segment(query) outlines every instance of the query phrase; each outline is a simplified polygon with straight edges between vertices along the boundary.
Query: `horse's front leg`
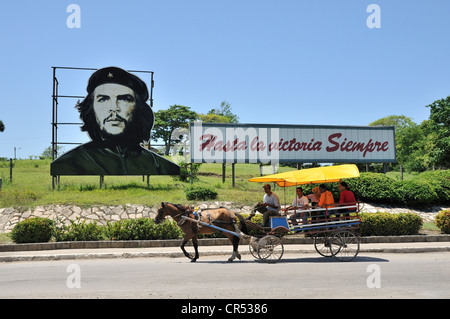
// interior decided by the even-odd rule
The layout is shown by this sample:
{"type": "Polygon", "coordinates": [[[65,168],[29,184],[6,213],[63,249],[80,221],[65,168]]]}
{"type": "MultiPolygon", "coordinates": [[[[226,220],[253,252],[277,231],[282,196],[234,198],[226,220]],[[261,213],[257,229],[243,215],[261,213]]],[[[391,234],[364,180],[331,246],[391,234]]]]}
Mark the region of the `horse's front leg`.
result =
{"type": "Polygon", "coordinates": [[[240,241],[239,237],[237,237],[233,235],[227,235],[227,236],[232,243],[233,247],[233,251],[232,255],[228,260],[228,262],[233,262],[235,258],[238,258],[240,260],[241,260],[241,256],[238,251],[239,241],[240,241]]]}
{"type": "MultiPolygon", "coordinates": [[[[193,258],[191,254],[190,254],[185,250],[185,246],[191,238],[193,238],[194,235],[186,235],[184,238],[182,243],[180,247],[182,250],[185,256],[189,258],[192,261],[190,262],[195,262],[198,257],[197,244],[196,235],[195,237],[194,250],[195,248],[196,254],[194,258],[193,258]]],[[[194,243],[194,240],[193,241],[194,243]]]]}

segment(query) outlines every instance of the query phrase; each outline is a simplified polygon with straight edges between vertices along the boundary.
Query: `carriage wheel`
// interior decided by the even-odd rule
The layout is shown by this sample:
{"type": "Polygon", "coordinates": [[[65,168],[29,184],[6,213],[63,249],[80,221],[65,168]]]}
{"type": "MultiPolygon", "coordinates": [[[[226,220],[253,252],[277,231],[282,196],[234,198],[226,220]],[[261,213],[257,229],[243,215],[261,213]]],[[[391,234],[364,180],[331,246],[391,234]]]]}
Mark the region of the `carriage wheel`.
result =
{"type": "Polygon", "coordinates": [[[254,258],[258,259],[260,258],[258,254],[258,241],[254,241],[256,242],[250,242],[249,245],[249,249],[251,254],[254,258]]]}
{"type": "Polygon", "coordinates": [[[325,257],[331,257],[332,255],[330,248],[330,241],[331,237],[329,233],[322,233],[314,236],[314,246],[317,252],[321,255],[325,257]]]}
{"type": "Polygon", "coordinates": [[[272,235],[268,235],[260,239],[258,243],[257,250],[258,255],[261,260],[274,263],[281,259],[284,252],[284,248],[281,239],[272,235]]]}
{"type": "Polygon", "coordinates": [[[356,257],[359,252],[360,247],[360,243],[359,238],[352,232],[347,230],[343,230],[335,233],[332,237],[330,241],[330,250],[333,257],[340,261],[351,261],[356,257]]]}

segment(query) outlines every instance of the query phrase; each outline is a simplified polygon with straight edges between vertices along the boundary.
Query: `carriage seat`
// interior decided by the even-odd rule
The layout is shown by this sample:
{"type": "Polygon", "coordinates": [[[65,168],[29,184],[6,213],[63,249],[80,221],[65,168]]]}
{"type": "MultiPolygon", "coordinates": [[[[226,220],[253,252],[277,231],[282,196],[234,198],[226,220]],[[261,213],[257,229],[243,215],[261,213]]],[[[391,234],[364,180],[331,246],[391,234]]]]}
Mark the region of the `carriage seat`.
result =
{"type": "Polygon", "coordinates": [[[288,232],[291,230],[290,229],[287,218],[284,215],[283,217],[279,216],[275,216],[270,218],[270,223],[272,232],[288,232]]]}

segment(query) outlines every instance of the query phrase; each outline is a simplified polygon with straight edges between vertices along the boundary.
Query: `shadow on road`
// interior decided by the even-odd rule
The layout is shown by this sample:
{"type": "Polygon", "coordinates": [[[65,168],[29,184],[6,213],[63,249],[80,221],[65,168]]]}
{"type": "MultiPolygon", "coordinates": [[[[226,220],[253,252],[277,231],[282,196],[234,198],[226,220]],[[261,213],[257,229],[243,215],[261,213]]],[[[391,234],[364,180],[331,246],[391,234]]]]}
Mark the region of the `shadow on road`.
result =
{"type": "MultiPolygon", "coordinates": [[[[322,257],[302,257],[294,258],[282,257],[279,261],[275,263],[267,262],[260,260],[256,259],[252,260],[240,260],[242,261],[237,260],[232,263],[240,263],[238,264],[247,263],[275,264],[288,263],[346,263],[337,260],[332,257],[322,257]]],[[[388,259],[381,258],[368,256],[358,256],[349,263],[372,263],[389,262],[388,259]]],[[[227,260],[197,260],[196,264],[197,263],[223,264],[228,264],[227,260]]]]}

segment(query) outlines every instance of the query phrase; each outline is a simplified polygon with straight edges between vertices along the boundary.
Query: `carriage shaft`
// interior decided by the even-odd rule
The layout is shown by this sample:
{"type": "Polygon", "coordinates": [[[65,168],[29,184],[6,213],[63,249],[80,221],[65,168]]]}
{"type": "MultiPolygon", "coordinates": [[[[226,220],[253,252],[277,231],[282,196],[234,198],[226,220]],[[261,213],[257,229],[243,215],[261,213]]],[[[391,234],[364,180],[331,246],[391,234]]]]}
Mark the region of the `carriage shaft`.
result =
{"type": "Polygon", "coordinates": [[[209,227],[221,231],[228,233],[237,237],[241,237],[241,234],[216,226],[211,224],[205,223],[201,221],[185,216],[181,216],[182,218],[187,220],[193,222],[197,223],[203,226],[209,227]]]}

